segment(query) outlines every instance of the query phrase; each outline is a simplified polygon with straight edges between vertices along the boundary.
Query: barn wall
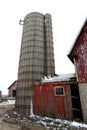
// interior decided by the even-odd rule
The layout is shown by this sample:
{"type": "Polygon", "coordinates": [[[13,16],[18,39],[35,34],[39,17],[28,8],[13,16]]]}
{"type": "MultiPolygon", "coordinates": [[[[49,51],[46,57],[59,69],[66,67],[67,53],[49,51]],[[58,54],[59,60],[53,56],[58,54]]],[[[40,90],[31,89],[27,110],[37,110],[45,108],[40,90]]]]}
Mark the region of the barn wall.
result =
{"type": "Polygon", "coordinates": [[[77,73],[76,71],[78,79],[79,82],[85,82],[83,83],[87,82],[87,22],[86,22],[83,29],[82,30],[75,44],[75,46],[74,46],[70,55],[71,59],[73,59],[71,58],[75,59],[75,64],[77,73]]]}
{"type": "Polygon", "coordinates": [[[65,118],[71,119],[73,114],[72,113],[72,105],[70,95],[70,86],[66,84],[65,85],[56,83],[54,84],[50,84],[51,83],[47,84],[41,84],[43,85],[38,84],[38,85],[36,84],[34,88],[34,113],[38,114],[47,115],[55,115],[56,117],[65,118]],[[54,90],[56,86],[63,86],[64,88],[64,95],[62,96],[55,96],[54,91],[54,90]]]}
{"type": "Polygon", "coordinates": [[[83,119],[86,123],[87,121],[87,92],[86,94],[87,90],[87,21],[86,21],[79,35],[73,48],[71,51],[70,55],[69,56],[72,61],[74,61],[76,70],[77,80],[79,84],[79,88],[81,103],[82,111],[83,115],[83,119]]]}
{"type": "Polygon", "coordinates": [[[16,90],[17,82],[15,82],[8,90],[8,96],[11,97],[12,97],[12,94],[13,90],[16,90]]]}
{"type": "MultiPolygon", "coordinates": [[[[77,50],[77,55],[76,64],[77,68],[78,80],[80,82],[87,82],[87,42],[86,44],[87,40],[86,42],[84,41],[82,41],[80,40],[79,48],[78,46],[77,48],[76,52],[77,50]]],[[[83,35],[81,39],[83,40],[84,38],[84,37],[83,35]]]]}
{"type": "Polygon", "coordinates": [[[83,115],[83,119],[87,124],[87,83],[79,83],[79,89],[81,102],[82,109],[83,115]]]}

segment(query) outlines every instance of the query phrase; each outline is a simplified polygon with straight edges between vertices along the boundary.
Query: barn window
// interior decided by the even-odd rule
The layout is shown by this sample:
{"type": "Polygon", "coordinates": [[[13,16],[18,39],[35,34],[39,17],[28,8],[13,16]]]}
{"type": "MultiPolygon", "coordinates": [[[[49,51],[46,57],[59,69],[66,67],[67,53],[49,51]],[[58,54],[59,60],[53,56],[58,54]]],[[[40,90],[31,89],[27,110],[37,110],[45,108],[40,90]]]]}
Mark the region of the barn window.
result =
{"type": "Polygon", "coordinates": [[[54,91],[55,95],[55,96],[64,95],[64,88],[61,86],[57,87],[59,86],[55,87],[54,91]]]}

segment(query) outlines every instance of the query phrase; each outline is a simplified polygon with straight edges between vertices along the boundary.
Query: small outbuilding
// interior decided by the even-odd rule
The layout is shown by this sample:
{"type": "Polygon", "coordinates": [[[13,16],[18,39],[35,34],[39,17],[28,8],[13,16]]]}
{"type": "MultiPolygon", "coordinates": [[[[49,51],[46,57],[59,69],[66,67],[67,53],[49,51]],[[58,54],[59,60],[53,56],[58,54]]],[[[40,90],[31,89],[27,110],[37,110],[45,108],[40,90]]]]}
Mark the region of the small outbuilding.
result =
{"type": "Polygon", "coordinates": [[[9,86],[8,91],[8,97],[16,97],[16,90],[17,84],[17,80],[15,81],[9,86]]]}
{"type": "Polygon", "coordinates": [[[45,78],[42,82],[36,83],[34,85],[34,113],[37,114],[44,115],[53,116],[61,118],[71,119],[76,118],[82,118],[82,114],[80,100],[79,96],[78,83],[77,85],[75,74],[64,74],[50,78],[45,78]]]}
{"type": "Polygon", "coordinates": [[[0,100],[2,96],[2,91],[0,91],[0,100]]]}

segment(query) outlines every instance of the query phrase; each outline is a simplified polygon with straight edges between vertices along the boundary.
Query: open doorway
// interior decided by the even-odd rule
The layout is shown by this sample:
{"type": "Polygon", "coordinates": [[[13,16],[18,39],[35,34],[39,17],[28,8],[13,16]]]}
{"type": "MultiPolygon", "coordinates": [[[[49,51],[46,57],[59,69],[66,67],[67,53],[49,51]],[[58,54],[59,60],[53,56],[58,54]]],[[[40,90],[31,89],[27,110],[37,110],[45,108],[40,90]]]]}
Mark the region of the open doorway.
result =
{"type": "Polygon", "coordinates": [[[81,105],[79,93],[78,84],[76,83],[72,83],[74,84],[70,84],[71,96],[72,105],[73,113],[73,118],[74,118],[78,119],[83,120],[82,113],[81,105]]]}
{"type": "Polygon", "coordinates": [[[12,92],[12,96],[15,97],[16,97],[16,90],[13,90],[12,92]]]}

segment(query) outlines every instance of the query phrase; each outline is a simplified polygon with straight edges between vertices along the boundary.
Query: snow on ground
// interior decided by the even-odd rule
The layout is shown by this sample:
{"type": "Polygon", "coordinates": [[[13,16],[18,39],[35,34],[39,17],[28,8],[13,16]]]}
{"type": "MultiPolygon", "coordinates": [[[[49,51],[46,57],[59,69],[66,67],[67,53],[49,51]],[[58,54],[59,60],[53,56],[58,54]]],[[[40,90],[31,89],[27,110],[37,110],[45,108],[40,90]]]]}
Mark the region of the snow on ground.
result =
{"type": "MultiPolygon", "coordinates": [[[[33,116],[29,116],[29,118],[25,118],[25,117],[21,119],[20,117],[16,118],[16,121],[23,122],[21,123],[26,122],[27,124],[31,124],[45,127],[45,129],[51,130],[49,129],[56,130],[87,130],[87,124],[81,122],[71,121],[61,119],[55,118],[46,117],[38,116],[33,114],[33,116]]],[[[15,115],[18,115],[16,114],[18,113],[14,112],[15,115]]]]}
{"type": "MultiPolygon", "coordinates": [[[[26,117],[22,118],[21,118],[20,114],[16,113],[18,112],[13,111],[13,115],[17,115],[16,119],[14,120],[18,121],[32,123],[34,125],[39,125],[45,127],[47,129],[53,128],[51,129],[56,130],[61,130],[59,129],[64,130],[62,129],[66,130],[70,130],[68,129],[74,130],[72,129],[77,128],[77,130],[81,130],[79,129],[84,130],[82,129],[86,130],[87,128],[87,124],[86,124],[82,122],[71,121],[55,118],[46,117],[38,116],[33,114],[33,110],[31,110],[31,116],[30,114],[29,118],[24,118],[26,117]]],[[[7,100],[2,102],[1,101],[0,106],[6,105],[15,104],[15,100],[7,100]]],[[[13,117],[10,117],[10,115],[7,116],[11,118],[13,117]]],[[[32,100],[31,103],[32,105],[32,100]]]]}
{"type": "Polygon", "coordinates": [[[82,128],[86,128],[87,130],[87,124],[83,123],[80,123],[75,121],[71,121],[59,119],[55,118],[55,119],[47,117],[35,116],[31,117],[34,119],[36,119],[38,120],[34,123],[40,125],[41,125],[48,129],[53,128],[53,130],[59,130],[61,128],[66,128],[66,130],[68,130],[70,126],[70,129],[72,127],[73,128],[74,127],[79,129],[82,128]]]}
{"type": "Polygon", "coordinates": [[[79,123],[75,121],[74,121],[70,123],[72,124],[71,125],[76,127],[80,127],[78,126],[83,127],[87,128],[87,124],[83,123],[79,123]]]}
{"type": "Polygon", "coordinates": [[[0,106],[7,105],[15,104],[15,100],[6,100],[2,102],[1,101],[0,106]]]}

